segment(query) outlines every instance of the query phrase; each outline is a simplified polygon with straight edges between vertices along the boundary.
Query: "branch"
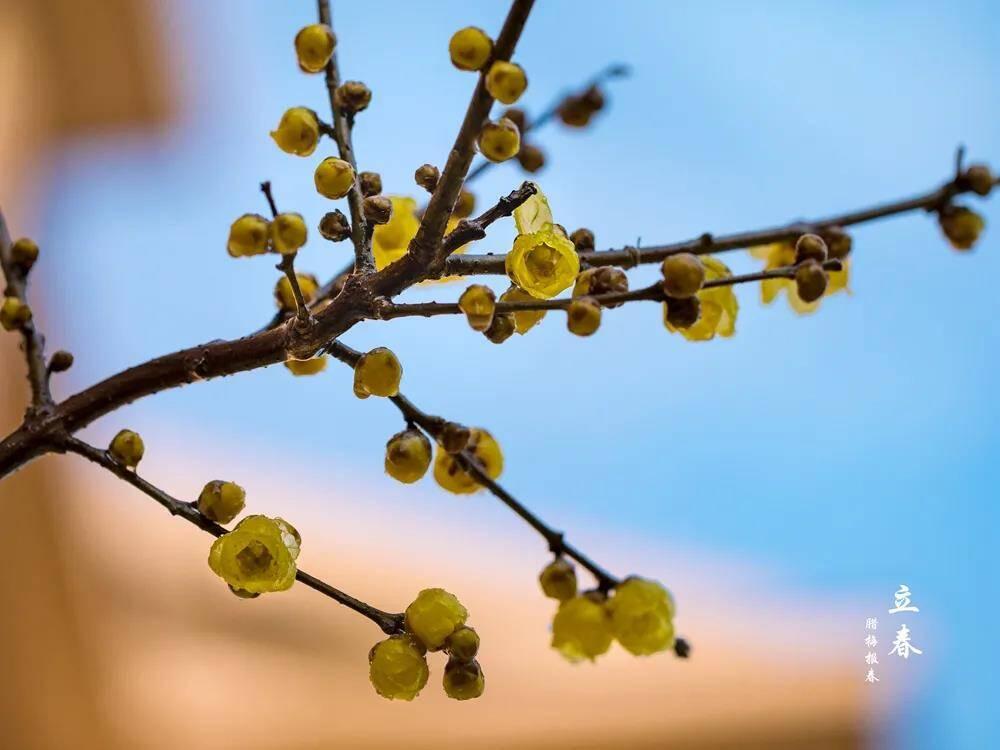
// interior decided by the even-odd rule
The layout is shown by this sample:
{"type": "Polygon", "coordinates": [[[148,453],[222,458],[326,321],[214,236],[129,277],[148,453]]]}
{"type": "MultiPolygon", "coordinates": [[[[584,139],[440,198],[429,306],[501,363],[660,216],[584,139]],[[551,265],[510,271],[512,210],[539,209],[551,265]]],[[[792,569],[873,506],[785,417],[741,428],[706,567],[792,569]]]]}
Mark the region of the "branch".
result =
{"type": "MultiPolygon", "coordinates": [[[[375,272],[374,258],[369,240],[366,240],[366,223],[362,207],[363,197],[360,189],[357,165],[352,142],[353,114],[343,115],[335,104],[335,92],[340,83],[336,47],[325,69],[325,81],[334,125],[330,133],[337,145],[340,158],[351,164],[355,173],[355,184],[347,195],[352,228],[352,241],[355,251],[355,261],[354,270],[358,273],[365,274],[375,272]]],[[[319,22],[333,28],[329,0],[318,0],[319,22]]]]}
{"type": "MultiPolygon", "coordinates": [[[[524,520],[544,538],[554,555],[563,554],[575,560],[594,575],[600,589],[606,592],[618,585],[618,580],[579,550],[565,541],[564,534],[550,527],[497,483],[484,473],[477,460],[467,450],[456,455],[463,466],[482,485],[524,520]]],[[[408,422],[418,425],[436,440],[446,422],[443,418],[426,414],[401,394],[390,398],[408,422]]],[[[335,341],[326,347],[326,352],[353,368],[361,355],[359,352],[339,341],[335,341]]]]}
{"type": "MultiPolygon", "coordinates": [[[[525,127],[521,135],[540,129],[555,117],[566,98],[564,93],[551,101],[539,116],[526,122],[525,127]]],[[[589,79],[579,89],[585,91],[610,79],[625,77],[630,73],[628,67],[618,62],[607,66],[589,79]]],[[[471,169],[465,180],[466,184],[497,164],[484,158],[475,168],[471,169]]]]}
{"type": "MultiPolygon", "coordinates": [[[[276,265],[276,269],[283,272],[288,280],[291,291],[296,304],[296,321],[297,331],[308,325],[311,315],[301,289],[294,264],[298,252],[287,254],[282,254],[280,262],[276,265]]],[[[268,203],[273,218],[277,217],[279,213],[274,199],[270,181],[263,181],[260,187],[268,203]]]]}
{"type": "MultiPolygon", "coordinates": [[[[44,353],[44,339],[33,319],[21,324],[20,329],[23,340],[22,346],[27,364],[29,381],[32,394],[32,409],[36,411],[45,411],[53,404],[49,386],[49,375],[46,365],[44,353]]],[[[4,296],[16,297],[27,305],[27,272],[17,266],[12,257],[12,242],[3,213],[0,210],[0,264],[6,283],[4,296]]]]}
{"type": "MultiPolygon", "coordinates": [[[[628,247],[618,250],[593,251],[580,253],[581,261],[592,266],[618,266],[629,268],[642,264],[657,263],[669,256],[681,253],[709,254],[751,247],[793,239],[801,234],[835,226],[843,227],[860,224],[891,216],[920,210],[933,211],[940,209],[958,195],[971,192],[972,188],[963,180],[956,178],[936,189],[917,196],[820,219],[795,221],[782,226],[718,236],[706,233],[696,238],[682,242],[643,248],[628,247]]],[[[448,257],[442,272],[442,276],[500,274],[505,274],[505,258],[503,254],[475,255],[468,254],[448,257]]]]}
{"type": "MultiPolygon", "coordinates": [[[[445,257],[440,247],[448,219],[452,213],[475,152],[476,141],[494,101],[484,85],[488,64],[481,73],[467,110],[466,114],[439,181],[431,197],[416,235],[409,248],[409,252],[420,264],[427,265],[445,257]]],[[[491,61],[509,61],[535,0],[513,0],[510,10],[495,43],[491,61]]]]}
{"type": "MultiPolygon", "coordinates": [[[[457,303],[428,302],[424,303],[388,303],[378,309],[379,319],[389,319],[414,316],[430,317],[440,315],[451,315],[464,313],[457,303]]],[[[604,307],[635,301],[645,301],[664,302],[666,298],[661,283],[657,282],[649,286],[626,292],[618,292],[589,296],[604,307]]],[[[794,278],[797,267],[795,265],[718,279],[704,282],[704,289],[742,284],[776,278],[794,278]]],[[[570,298],[508,302],[496,302],[495,313],[509,313],[533,311],[566,310],[574,300],[570,298]]],[[[823,262],[823,269],[830,271],[842,270],[842,261],[834,259],[823,262]]]]}
{"type": "MultiPolygon", "coordinates": [[[[174,516],[178,516],[215,537],[219,537],[227,533],[227,529],[202,515],[195,504],[181,501],[155,486],[112,458],[108,453],[74,437],[68,437],[63,444],[65,450],[79,455],[100,466],[152,498],[174,516]]],[[[403,632],[403,615],[385,612],[347,594],[302,570],[297,570],[296,576],[297,580],[371,620],[389,635],[403,632]]]]}

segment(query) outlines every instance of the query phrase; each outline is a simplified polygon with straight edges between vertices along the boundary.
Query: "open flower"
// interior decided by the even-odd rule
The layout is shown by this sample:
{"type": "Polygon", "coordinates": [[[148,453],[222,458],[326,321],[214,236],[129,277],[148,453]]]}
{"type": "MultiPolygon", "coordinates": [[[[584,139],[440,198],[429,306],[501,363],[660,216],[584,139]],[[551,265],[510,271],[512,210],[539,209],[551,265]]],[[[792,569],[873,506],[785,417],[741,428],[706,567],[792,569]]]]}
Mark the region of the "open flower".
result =
{"type": "Polygon", "coordinates": [[[667,589],[657,582],[633,576],[618,586],[613,597],[607,601],[607,608],[611,616],[612,630],[616,638],[626,650],[636,655],[648,655],[672,648],[674,640],[674,629],[673,625],[674,603],[667,589]]]}
{"type": "Polygon", "coordinates": [[[294,582],[296,574],[295,558],[298,553],[298,541],[293,529],[284,521],[260,515],[253,515],[245,518],[230,532],[219,537],[212,545],[208,561],[210,568],[232,588],[255,594],[287,590],[294,582]]]}
{"type": "MultiPolygon", "coordinates": [[[[694,295],[698,298],[700,312],[697,321],[692,325],[685,328],[676,328],[667,320],[665,303],[664,308],[664,322],[670,332],[679,332],[689,340],[698,341],[712,340],[716,335],[730,338],[735,332],[735,324],[738,313],[739,305],[732,285],[715,287],[703,288],[694,295]]],[[[705,281],[711,281],[732,276],[730,269],[720,261],[710,256],[702,256],[700,260],[704,267],[705,281]]]]}
{"type": "MultiPolygon", "coordinates": [[[[420,223],[417,213],[417,202],[413,198],[402,196],[390,196],[392,211],[389,221],[375,227],[372,240],[372,247],[377,269],[381,269],[400,259],[408,250],[409,245],[417,233],[420,223]]],[[[459,220],[453,216],[447,221],[446,234],[454,229],[459,220]]],[[[466,245],[457,249],[455,253],[461,253],[468,249],[466,245]]]]}
{"type": "MultiPolygon", "coordinates": [[[[814,312],[819,308],[820,301],[807,303],[799,297],[794,279],[777,278],[764,280],[760,283],[761,297],[763,304],[771,304],[781,292],[785,292],[791,307],[799,314],[806,314],[814,312]]],[[[750,248],[750,254],[756,258],[765,260],[765,271],[794,265],[796,261],[795,242],[784,241],[750,248]]],[[[849,259],[842,258],[842,271],[829,271],[827,288],[824,296],[829,296],[841,291],[851,292],[848,287],[849,279],[849,259]]]]}

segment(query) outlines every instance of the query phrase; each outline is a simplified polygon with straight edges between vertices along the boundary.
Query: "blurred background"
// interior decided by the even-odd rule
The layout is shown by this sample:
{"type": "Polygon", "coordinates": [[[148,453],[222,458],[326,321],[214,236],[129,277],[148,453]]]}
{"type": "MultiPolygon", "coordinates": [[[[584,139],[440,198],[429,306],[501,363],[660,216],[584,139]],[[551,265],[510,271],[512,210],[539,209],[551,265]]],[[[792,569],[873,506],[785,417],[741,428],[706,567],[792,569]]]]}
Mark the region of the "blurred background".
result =
{"type": "MultiPolygon", "coordinates": [[[[371,624],[302,587],[251,602],[235,599],[204,565],[209,539],[76,457],[46,457],[0,485],[7,573],[0,578],[0,746],[12,748],[346,748],[407,747],[982,748],[996,745],[995,565],[998,329],[995,285],[1000,201],[972,201],[989,225],[977,251],[962,257],[947,248],[931,216],[910,215],[857,229],[850,294],[827,299],[815,316],[796,317],[783,301],[764,308],[754,287],[743,286],[736,338],[695,345],[662,329],[659,306],[634,304],[612,312],[592,339],[570,337],[557,315],[498,348],[453,317],[361,325],[343,338],[356,349],[390,345],[406,365],[405,392],[427,410],[492,430],[504,447],[508,488],[613,571],[660,578],[679,600],[678,629],[695,645],[692,659],[634,658],[617,649],[593,665],[569,665],[547,647],[552,608],[534,583],[547,551],[529,529],[487,495],[456,499],[431,482],[402,487],[382,473],[383,443],[401,424],[391,404],[354,398],[347,368],[296,380],[281,366],[168,392],[103,418],[83,435],[102,446],[123,426],[139,430],[148,446],[141,473],[181,498],[193,498],[209,478],[233,479],[247,488],[249,509],[289,517],[305,536],[301,566],[384,609],[400,610],[421,587],[442,585],[462,597],[482,638],[488,689],[482,700],[458,705],[441,694],[439,659],[424,694],[410,705],[382,701],[367,684],[367,649],[382,635],[371,624]],[[865,683],[865,619],[879,618],[877,684],[865,683]],[[923,654],[904,661],[888,654],[895,628],[905,621],[923,654]],[[895,589],[908,584],[920,614],[888,615],[895,589]]],[[[329,206],[311,187],[316,156],[302,160],[279,152],[267,135],[289,105],[328,111],[321,79],[298,72],[291,46],[296,30],[315,19],[315,3],[253,0],[0,0],[0,159],[0,201],[14,234],[36,237],[44,254],[33,272],[33,306],[51,347],[75,353],[77,365],[54,383],[57,399],[136,362],[199,341],[240,336],[270,318],[276,270],[266,258],[233,261],[224,250],[230,221],[265,208],[257,183],[271,179],[280,208],[302,212],[312,227],[329,206]]],[[[534,137],[549,159],[537,179],[565,227],[591,227],[601,248],[662,242],[824,215],[927,190],[949,177],[956,145],[967,144],[970,160],[999,164],[997,8],[993,3],[608,3],[543,0],[534,10],[515,57],[529,72],[528,115],[610,62],[628,63],[633,75],[608,88],[609,107],[583,132],[554,125],[534,137]]],[[[507,9],[503,2],[386,3],[333,3],[342,75],[370,85],[374,103],[359,116],[354,140],[361,168],[381,172],[386,193],[418,195],[411,173],[424,161],[443,165],[475,79],[450,67],[446,42],[457,27],[474,24],[495,34],[507,9]]],[[[27,394],[15,336],[0,339],[0,429],[18,424],[27,394]]],[[[299,266],[326,278],[345,263],[349,250],[312,237],[299,266]]],[[[496,167],[474,185],[482,207],[522,181],[518,166],[496,167]]],[[[496,226],[475,251],[506,251],[513,228],[496,226]]],[[[453,300],[461,286],[427,286],[408,298],[453,300]]],[[[757,266],[741,253],[725,257],[740,272],[757,266]]],[[[651,281],[653,267],[633,273],[633,286],[651,281]]]]}

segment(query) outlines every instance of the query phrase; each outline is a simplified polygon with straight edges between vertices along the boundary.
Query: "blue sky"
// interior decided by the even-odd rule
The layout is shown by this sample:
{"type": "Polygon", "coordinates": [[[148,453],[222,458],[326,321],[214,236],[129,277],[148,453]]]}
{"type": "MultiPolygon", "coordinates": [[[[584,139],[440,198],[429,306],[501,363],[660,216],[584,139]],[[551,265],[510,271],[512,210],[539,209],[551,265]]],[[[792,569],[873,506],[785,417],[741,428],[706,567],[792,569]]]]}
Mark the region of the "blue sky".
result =
{"type": "MultiPolygon", "coordinates": [[[[879,609],[902,580],[918,593],[937,652],[917,705],[891,729],[901,748],[981,747],[998,734],[988,697],[998,660],[977,642],[1000,613],[990,598],[997,524],[994,460],[1000,437],[994,374],[999,364],[996,289],[1000,201],[974,201],[990,225],[977,252],[961,257],[945,246],[931,217],[914,215],[860,228],[855,234],[853,295],[831,298],[817,315],[799,319],[782,302],[765,308],[751,286],[738,290],[742,306],[735,339],[696,345],[664,331],[656,305],[631,305],[608,314],[596,337],[572,338],[554,314],[529,335],[495,347],[453,318],[364,325],[344,337],[355,348],[390,345],[404,362],[406,393],[430,410],[491,429],[506,447],[506,481],[540,512],[584,541],[605,525],[673,545],[717,550],[781,570],[792,587],[854,597],[879,609]]],[[[531,111],[612,60],[630,64],[634,75],[612,87],[609,109],[584,133],[553,127],[539,137],[552,165],[537,176],[561,224],[593,228],[600,247],[661,242],[818,216],[926,190],[948,177],[956,144],[966,143],[971,158],[1000,165],[998,8],[990,3],[619,3],[540,1],[516,54],[531,79],[523,104],[531,111]]],[[[257,184],[271,178],[280,207],[302,212],[313,225],[328,206],[312,189],[313,162],[278,152],[266,135],[288,105],[327,109],[320,79],[299,74],[289,50],[294,31],[312,18],[313,2],[186,2],[163,9],[169,40],[184,52],[175,77],[186,106],[175,129],[157,138],[109,137],[55,158],[45,244],[59,247],[64,265],[40,270],[69,311],[49,324],[53,339],[78,342],[77,386],[162,352],[204,340],[239,336],[269,317],[275,272],[267,259],[231,260],[223,250],[229,221],[245,211],[264,211],[257,184]]],[[[381,171],[387,192],[414,192],[412,172],[421,162],[443,163],[475,79],[452,70],[445,51],[450,32],[463,24],[498,29],[504,3],[384,3],[376,16],[358,3],[335,8],[343,75],[364,80],[375,91],[372,107],[360,116],[355,142],[362,168],[381,171]]],[[[262,449],[295,440],[302,420],[351,425],[350,433],[332,428],[302,450],[393,492],[381,474],[381,445],[400,425],[392,407],[352,397],[349,372],[335,367],[321,378],[293,379],[281,367],[162,394],[92,428],[96,436],[156,418],[242,439],[262,449]]],[[[302,254],[301,267],[325,276],[343,264],[348,249],[314,239],[302,254]]],[[[475,185],[482,202],[508,191],[523,179],[516,166],[502,165],[475,185]]],[[[481,251],[506,249],[513,234],[505,226],[480,244],[481,251]]],[[[453,299],[459,287],[417,289],[412,298],[453,299]]],[[[746,271],[754,263],[740,253],[726,259],[746,271]]]]}

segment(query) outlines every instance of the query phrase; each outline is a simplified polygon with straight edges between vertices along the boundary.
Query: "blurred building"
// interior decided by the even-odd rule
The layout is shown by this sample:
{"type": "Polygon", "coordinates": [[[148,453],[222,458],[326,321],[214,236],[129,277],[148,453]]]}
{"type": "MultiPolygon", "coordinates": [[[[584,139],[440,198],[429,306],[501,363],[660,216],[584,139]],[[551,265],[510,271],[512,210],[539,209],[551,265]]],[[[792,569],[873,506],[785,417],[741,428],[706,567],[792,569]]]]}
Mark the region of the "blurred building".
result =
{"type": "MultiPolygon", "coordinates": [[[[785,641],[770,625],[779,620],[796,633],[805,627],[807,604],[784,601],[777,594],[746,594],[730,602],[725,570],[689,575],[706,594],[687,608],[683,626],[696,642],[694,658],[685,664],[671,658],[633,659],[616,650],[595,667],[566,665],[546,646],[551,607],[530,585],[538,557],[512,561],[510,546],[496,539],[483,542],[484,567],[456,573],[448,554],[448,532],[414,517],[406,530],[371,536],[353,497],[333,497],[324,516],[300,525],[309,529],[302,566],[386,608],[400,608],[422,582],[395,553],[418,531],[426,554],[420,574],[444,576],[471,609],[483,640],[488,692],[481,701],[460,705],[444,698],[437,686],[443,664],[432,656],[432,681],[418,701],[406,705],[380,700],[367,685],[367,650],[381,634],[366,621],[301,587],[251,602],[230,596],[204,565],[207,539],[136,493],[73,457],[47,457],[1,483],[2,543],[10,566],[0,585],[0,747],[17,750],[205,749],[443,747],[517,748],[856,748],[868,745],[861,677],[841,660],[821,656],[808,636],[785,641]]],[[[156,33],[155,4],[145,0],[3,0],[0,4],[0,83],[8,105],[0,110],[0,200],[14,232],[34,216],[45,199],[44,155],[92,133],[166,127],[175,106],[168,58],[156,33]]],[[[26,392],[14,336],[0,337],[0,430],[8,431],[19,422],[26,392]]],[[[191,459],[175,455],[160,459],[161,477],[191,459]]],[[[246,474],[265,484],[260,468],[247,463],[246,474]]],[[[35,291],[36,307],[55,304],[35,291]]]]}

